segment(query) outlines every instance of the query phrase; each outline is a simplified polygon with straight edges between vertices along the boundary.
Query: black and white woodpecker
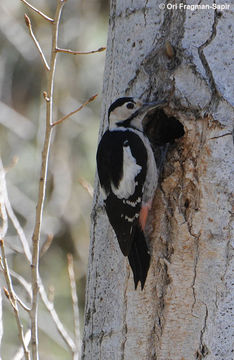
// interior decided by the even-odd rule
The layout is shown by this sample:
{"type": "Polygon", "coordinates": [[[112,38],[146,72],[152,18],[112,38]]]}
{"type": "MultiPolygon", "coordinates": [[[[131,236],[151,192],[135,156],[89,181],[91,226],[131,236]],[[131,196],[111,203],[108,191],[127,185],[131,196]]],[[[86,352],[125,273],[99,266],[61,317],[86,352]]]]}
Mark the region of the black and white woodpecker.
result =
{"type": "Polygon", "coordinates": [[[108,116],[108,120],[109,126],[102,137],[97,149],[97,169],[104,200],[105,207],[107,215],[117,237],[120,248],[124,256],[128,256],[128,259],[133,272],[135,287],[136,289],[139,281],[143,290],[146,279],[150,263],[150,256],[144,233],[147,218],[158,182],[158,173],[152,148],[150,143],[143,131],[143,126],[142,122],[147,113],[152,109],[163,105],[163,102],[144,103],[137,99],[130,97],[123,97],[118,99],[109,107],[108,116]]]}

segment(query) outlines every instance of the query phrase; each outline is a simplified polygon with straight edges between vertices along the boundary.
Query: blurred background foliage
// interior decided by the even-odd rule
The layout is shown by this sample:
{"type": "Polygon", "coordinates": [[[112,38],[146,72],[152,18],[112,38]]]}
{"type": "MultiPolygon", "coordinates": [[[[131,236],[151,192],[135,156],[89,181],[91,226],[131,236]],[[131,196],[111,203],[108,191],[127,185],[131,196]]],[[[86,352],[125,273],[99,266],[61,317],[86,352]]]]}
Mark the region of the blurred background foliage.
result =
{"type": "MultiPolygon", "coordinates": [[[[89,241],[89,229],[92,198],[80,183],[82,179],[93,185],[95,170],[95,155],[99,124],[100,105],[102,100],[102,81],[105,56],[105,52],[89,55],[77,55],[59,54],[57,64],[55,80],[55,104],[54,121],[73,110],[95,93],[99,94],[98,98],[81,111],[57,127],[54,133],[49,166],[47,194],[42,230],[41,246],[47,238],[48,234],[54,234],[52,245],[41,259],[40,272],[47,292],[53,293],[55,306],[58,313],[69,332],[73,330],[71,297],[67,269],[67,253],[73,253],[82,322],[83,318],[84,300],[89,241]]],[[[28,30],[24,22],[24,12],[30,16],[34,31],[48,60],[51,42],[51,29],[48,23],[18,0],[0,1],[0,151],[4,166],[10,168],[7,174],[7,182],[9,199],[30,243],[35,215],[35,204],[37,196],[42,144],[45,124],[45,102],[42,95],[46,84],[46,75],[36,48],[28,34],[28,30]]],[[[64,8],[60,26],[59,47],[82,51],[94,50],[106,44],[109,3],[104,0],[68,0],[64,8]]],[[[59,336],[49,315],[42,304],[40,304],[39,322],[40,328],[39,338],[41,359],[70,359],[71,355],[66,350],[66,346],[59,336]]],[[[12,359],[19,345],[15,320],[7,300],[3,298],[3,318],[4,332],[1,349],[2,360],[12,359]]],[[[20,242],[13,227],[9,227],[6,243],[7,255],[10,267],[30,281],[30,267],[22,253],[20,242]]],[[[57,0],[32,0],[30,3],[53,18],[57,0]]],[[[17,292],[28,302],[25,292],[16,280],[14,282],[17,292]]],[[[1,273],[1,287],[5,286],[1,273]]],[[[26,316],[25,327],[30,323],[26,316]]]]}

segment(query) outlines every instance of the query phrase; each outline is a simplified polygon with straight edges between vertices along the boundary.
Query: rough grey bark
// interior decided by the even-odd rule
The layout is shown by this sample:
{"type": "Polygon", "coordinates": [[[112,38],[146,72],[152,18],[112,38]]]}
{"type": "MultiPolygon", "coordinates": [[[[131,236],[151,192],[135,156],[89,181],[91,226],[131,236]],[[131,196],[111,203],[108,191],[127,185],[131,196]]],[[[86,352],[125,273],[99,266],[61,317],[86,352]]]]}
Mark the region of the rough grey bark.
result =
{"type": "MultiPolygon", "coordinates": [[[[149,227],[152,261],[144,291],[134,289],[132,274],[126,260],[121,253],[105,213],[97,181],[92,216],[91,240],[86,298],[86,310],[83,349],[83,359],[186,360],[198,359],[215,360],[232,360],[231,281],[232,260],[231,255],[231,242],[233,231],[231,219],[231,195],[233,191],[233,114],[233,63],[231,57],[233,16],[230,8],[221,12],[212,9],[192,11],[188,9],[160,10],[158,0],[112,0],[105,71],[101,134],[106,125],[108,105],[119,96],[130,95],[152,100],[156,97],[170,99],[169,104],[165,111],[168,116],[173,115],[184,125],[185,135],[168,149],[159,185],[156,192],[149,227]],[[165,45],[169,41],[176,51],[173,57],[166,56],[165,45]]],[[[191,4],[213,4],[208,1],[192,1],[191,4]]],[[[177,5],[183,1],[172,1],[177,5]]]]}

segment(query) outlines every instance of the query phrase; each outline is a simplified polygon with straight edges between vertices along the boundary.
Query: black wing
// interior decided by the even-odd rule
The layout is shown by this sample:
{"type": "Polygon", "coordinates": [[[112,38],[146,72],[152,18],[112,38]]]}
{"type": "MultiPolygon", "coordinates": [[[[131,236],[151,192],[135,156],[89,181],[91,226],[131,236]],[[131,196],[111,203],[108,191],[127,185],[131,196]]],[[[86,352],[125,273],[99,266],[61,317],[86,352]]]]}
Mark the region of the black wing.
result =
{"type": "Polygon", "coordinates": [[[122,167],[123,161],[123,141],[122,132],[119,134],[113,133],[115,132],[106,131],[102,137],[100,142],[98,146],[96,158],[97,162],[97,166],[98,174],[101,186],[105,190],[106,194],[109,194],[111,190],[111,183],[118,187],[119,182],[122,177],[123,171],[122,167]]]}
{"type": "Polygon", "coordinates": [[[98,173],[101,185],[107,195],[105,202],[106,211],[110,222],[116,234],[121,250],[125,256],[129,255],[134,236],[139,219],[139,215],[141,207],[143,188],[146,176],[147,156],[147,152],[143,143],[140,137],[132,131],[126,130],[124,131],[107,131],[103,136],[98,147],[97,156],[97,163],[98,173]],[[129,147],[133,158],[135,159],[136,163],[140,170],[134,179],[132,179],[134,182],[134,193],[124,198],[118,195],[118,189],[120,182],[124,182],[123,159],[124,147],[129,147]]]}

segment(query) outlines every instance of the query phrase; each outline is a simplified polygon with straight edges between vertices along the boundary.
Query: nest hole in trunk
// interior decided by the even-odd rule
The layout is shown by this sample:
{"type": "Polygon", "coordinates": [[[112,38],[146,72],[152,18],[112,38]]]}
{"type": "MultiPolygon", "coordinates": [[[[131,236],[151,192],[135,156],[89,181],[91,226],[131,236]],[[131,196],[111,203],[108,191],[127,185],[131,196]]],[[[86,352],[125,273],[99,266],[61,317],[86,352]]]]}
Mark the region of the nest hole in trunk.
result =
{"type": "Polygon", "coordinates": [[[161,169],[165,160],[166,154],[169,146],[175,144],[175,140],[182,137],[185,133],[183,124],[175,117],[166,115],[163,109],[156,109],[147,114],[143,122],[144,126],[144,132],[148,137],[154,149],[155,157],[158,168],[161,169]]]}

